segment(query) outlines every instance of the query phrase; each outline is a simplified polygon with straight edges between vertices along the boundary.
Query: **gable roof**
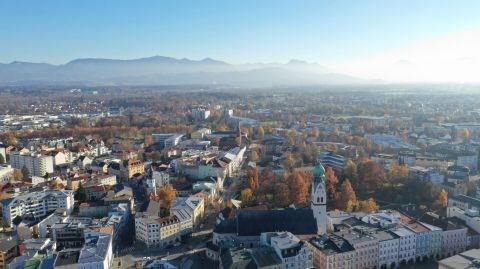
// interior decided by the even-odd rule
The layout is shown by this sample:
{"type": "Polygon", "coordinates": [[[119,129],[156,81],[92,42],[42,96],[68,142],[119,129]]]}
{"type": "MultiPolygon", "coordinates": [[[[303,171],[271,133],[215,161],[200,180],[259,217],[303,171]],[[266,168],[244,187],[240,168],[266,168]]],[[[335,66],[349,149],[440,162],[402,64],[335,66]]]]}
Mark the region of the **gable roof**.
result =
{"type": "Polygon", "coordinates": [[[312,210],[308,208],[304,209],[289,209],[277,210],[263,210],[239,211],[236,220],[236,231],[239,236],[259,236],[261,233],[266,232],[287,231],[293,234],[299,234],[303,235],[310,234],[317,234],[317,225],[312,210]]]}

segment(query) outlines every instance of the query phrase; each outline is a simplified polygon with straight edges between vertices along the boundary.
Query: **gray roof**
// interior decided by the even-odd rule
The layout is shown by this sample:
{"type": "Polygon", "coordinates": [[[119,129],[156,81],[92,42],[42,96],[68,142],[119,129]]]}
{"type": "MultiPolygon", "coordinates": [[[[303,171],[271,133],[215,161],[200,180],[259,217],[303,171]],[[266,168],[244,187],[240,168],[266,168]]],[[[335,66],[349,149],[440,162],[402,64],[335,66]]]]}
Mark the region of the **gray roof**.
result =
{"type": "Polygon", "coordinates": [[[63,250],[58,253],[54,263],[55,267],[59,266],[63,266],[73,264],[77,264],[78,258],[80,255],[80,249],[66,249],[68,250],[63,250]]]}
{"type": "Polygon", "coordinates": [[[475,198],[465,195],[460,195],[452,197],[451,196],[450,200],[455,200],[461,202],[470,204],[468,205],[470,206],[474,206],[478,208],[480,208],[480,199],[475,198]]]}
{"type": "Polygon", "coordinates": [[[454,269],[463,269],[476,268],[480,268],[479,259],[480,261],[480,249],[472,249],[459,254],[439,261],[439,265],[454,269]]]}
{"type": "Polygon", "coordinates": [[[79,258],[77,263],[85,263],[100,262],[104,261],[106,256],[112,240],[111,235],[107,234],[97,234],[93,235],[89,235],[85,237],[85,241],[86,241],[85,245],[81,250],[79,258]]]}
{"type": "Polygon", "coordinates": [[[268,267],[276,265],[281,265],[282,261],[278,256],[272,247],[262,247],[258,248],[252,249],[251,255],[256,265],[260,268],[264,267],[268,267]]]}
{"type": "Polygon", "coordinates": [[[0,239],[0,251],[2,252],[6,252],[11,249],[18,245],[18,240],[16,236],[2,236],[0,239]]]}

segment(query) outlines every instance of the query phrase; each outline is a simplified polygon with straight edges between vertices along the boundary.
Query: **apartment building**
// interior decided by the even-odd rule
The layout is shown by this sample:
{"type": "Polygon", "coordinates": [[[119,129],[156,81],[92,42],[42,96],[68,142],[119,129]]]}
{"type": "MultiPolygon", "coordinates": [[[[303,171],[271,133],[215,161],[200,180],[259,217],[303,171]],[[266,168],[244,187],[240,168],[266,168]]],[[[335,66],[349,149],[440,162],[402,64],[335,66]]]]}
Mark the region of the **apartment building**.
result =
{"type": "Polygon", "coordinates": [[[148,247],[166,247],[180,241],[180,221],[175,215],[162,218],[155,215],[151,215],[147,212],[136,213],[135,219],[135,223],[136,239],[144,243],[148,247]]]}
{"type": "Polygon", "coordinates": [[[5,220],[10,226],[14,218],[18,216],[23,216],[29,214],[36,218],[41,218],[46,216],[57,209],[62,208],[69,214],[73,211],[74,199],[74,195],[73,191],[65,190],[47,190],[45,191],[28,193],[12,198],[1,201],[3,206],[2,212],[4,221],[5,220]]]}
{"type": "Polygon", "coordinates": [[[6,269],[8,264],[16,257],[20,255],[19,252],[18,243],[18,238],[14,236],[2,236],[0,239],[0,269],[6,269]]]}
{"type": "Polygon", "coordinates": [[[82,269],[106,269],[111,268],[113,259],[112,242],[112,237],[109,233],[91,232],[84,235],[84,242],[81,248],[70,249],[66,249],[59,252],[58,253],[53,263],[53,267],[63,269],[71,268],[82,269]]]}
{"type": "Polygon", "coordinates": [[[159,145],[162,148],[168,148],[173,147],[179,144],[181,140],[184,135],[182,134],[170,133],[166,133],[168,134],[152,134],[155,144],[159,145]]]}
{"type": "Polygon", "coordinates": [[[24,166],[28,169],[30,176],[38,176],[42,177],[49,173],[54,173],[54,160],[52,156],[45,156],[40,154],[32,153],[26,153],[14,152],[9,155],[11,167],[15,169],[22,169],[24,166]]]}
{"type": "Polygon", "coordinates": [[[330,167],[338,171],[343,171],[346,162],[346,158],[340,155],[335,154],[331,151],[326,151],[318,154],[317,159],[322,165],[326,167],[330,167]]]}
{"type": "Polygon", "coordinates": [[[309,244],[313,247],[311,247],[313,255],[313,264],[314,268],[321,269],[356,269],[356,254],[355,250],[351,244],[347,241],[341,237],[334,234],[329,234],[328,236],[324,236],[320,237],[317,236],[310,239],[309,244]]]}

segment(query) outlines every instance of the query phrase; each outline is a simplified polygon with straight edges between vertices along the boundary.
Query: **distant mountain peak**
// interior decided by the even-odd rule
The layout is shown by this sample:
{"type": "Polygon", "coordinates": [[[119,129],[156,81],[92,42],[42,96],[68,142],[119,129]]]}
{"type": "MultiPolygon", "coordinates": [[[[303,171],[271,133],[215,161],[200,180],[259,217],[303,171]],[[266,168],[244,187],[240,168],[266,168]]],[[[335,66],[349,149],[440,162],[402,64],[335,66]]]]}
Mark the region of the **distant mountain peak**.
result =
{"type": "Polygon", "coordinates": [[[287,64],[288,64],[311,64],[306,61],[301,60],[297,59],[291,59],[287,64]]]}

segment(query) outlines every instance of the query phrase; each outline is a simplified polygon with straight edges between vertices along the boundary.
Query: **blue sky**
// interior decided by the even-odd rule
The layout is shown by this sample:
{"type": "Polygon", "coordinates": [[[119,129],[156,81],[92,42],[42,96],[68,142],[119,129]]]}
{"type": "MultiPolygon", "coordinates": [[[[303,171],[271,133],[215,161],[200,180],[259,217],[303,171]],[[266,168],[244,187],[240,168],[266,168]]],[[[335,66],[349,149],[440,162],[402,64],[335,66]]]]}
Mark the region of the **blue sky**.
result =
{"type": "Polygon", "coordinates": [[[414,1],[401,0],[395,1],[340,1],[287,1],[277,0],[231,1],[227,0],[219,1],[161,1],[83,0],[79,1],[51,0],[2,0],[0,4],[0,62],[23,61],[63,63],[76,58],[93,57],[125,59],[161,55],[183,58],[200,59],[209,57],[235,63],[260,62],[285,62],[293,58],[322,63],[330,63],[368,57],[400,48],[439,36],[464,31],[480,26],[480,1],[432,1],[428,0],[414,1]]]}

